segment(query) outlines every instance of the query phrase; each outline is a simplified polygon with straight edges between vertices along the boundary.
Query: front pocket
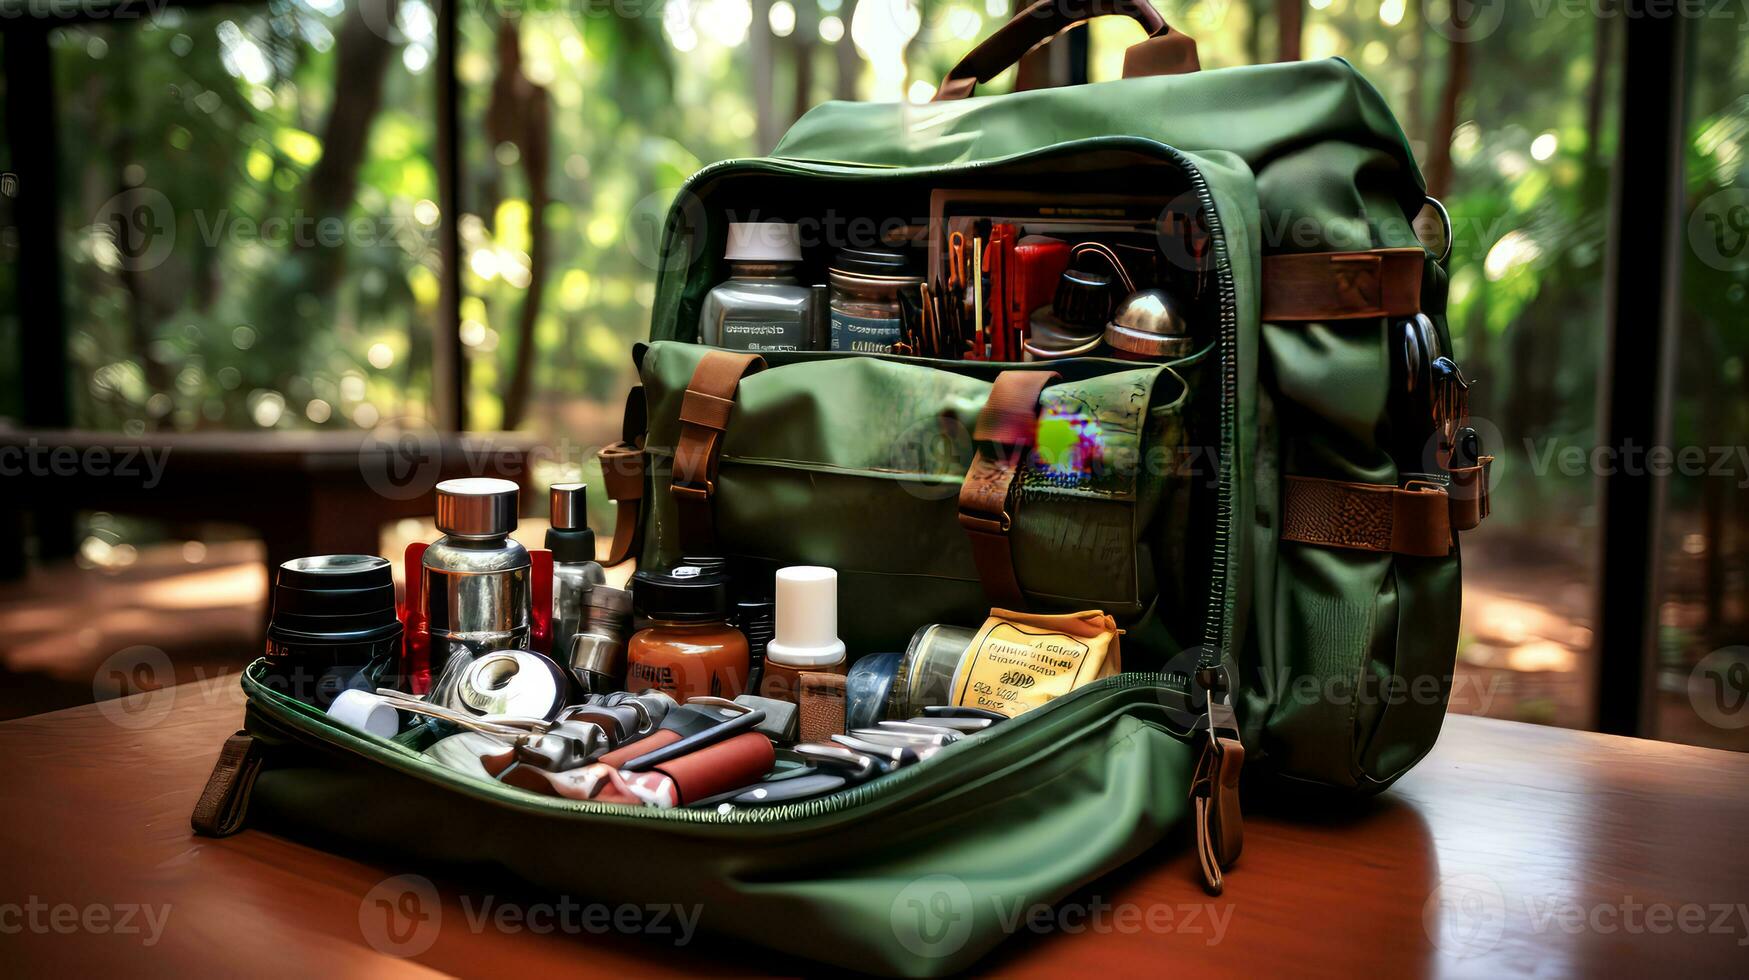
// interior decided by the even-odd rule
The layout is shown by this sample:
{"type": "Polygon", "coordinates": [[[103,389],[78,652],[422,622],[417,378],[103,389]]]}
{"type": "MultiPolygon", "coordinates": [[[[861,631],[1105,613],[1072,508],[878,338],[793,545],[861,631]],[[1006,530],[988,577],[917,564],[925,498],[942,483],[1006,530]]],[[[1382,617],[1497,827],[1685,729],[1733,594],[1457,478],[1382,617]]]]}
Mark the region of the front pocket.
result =
{"type": "MultiPolygon", "coordinates": [[[[923,622],[979,622],[989,609],[959,516],[958,491],[972,460],[972,428],[1001,366],[873,356],[815,354],[787,356],[741,382],[723,442],[714,506],[717,539],[723,552],[770,565],[817,564],[838,568],[845,584],[839,632],[859,651],[897,650],[923,622]]],[[[1031,604],[1042,610],[1100,609],[1131,620],[1146,612],[1158,596],[1159,564],[1186,560],[1155,546],[1150,533],[1171,481],[1184,478],[1172,466],[1183,444],[1187,388],[1169,367],[1090,361],[1056,366],[1066,376],[1040,398],[1040,443],[1021,468],[1010,536],[1018,578],[1031,604]]],[[[650,497],[644,560],[660,568],[682,557],[669,488],[681,403],[694,370],[709,349],[664,341],[643,351],[641,370],[649,412],[650,497]]]]}

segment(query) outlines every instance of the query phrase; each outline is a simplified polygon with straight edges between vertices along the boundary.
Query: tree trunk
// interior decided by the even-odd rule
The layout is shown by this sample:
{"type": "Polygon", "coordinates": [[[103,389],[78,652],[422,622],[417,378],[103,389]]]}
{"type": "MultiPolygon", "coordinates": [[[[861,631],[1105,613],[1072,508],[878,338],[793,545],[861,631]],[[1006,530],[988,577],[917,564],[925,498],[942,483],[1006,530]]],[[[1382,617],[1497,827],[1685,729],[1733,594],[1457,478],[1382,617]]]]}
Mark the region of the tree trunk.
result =
{"type": "Polygon", "coordinates": [[[1278,33],[1278,62],[1289,62],[1302,60],[1303,0],[1276,0],[1276,13],[1278,33]]]}
{"type": "Polygon", "coordinates": [[[769,19],[772,0],[753,0],[751,23],[749,27],[749,54],[752,95],[756,117],[756,153],[767,153],[775,144],[779,136],[774,95],[772,38],[769,19]]]}
{"type": "Polygon", "coordinates": [[[1592,71],[1587,90],[1586,137],[1583,171],[1589,181],[1597,165],[1600,151],[1604,116],[1608,99],[1608,80],[1614,52],[1615,24],[1619,18],[1615,16],[1616,0],[1599,0],[1600,6],[1595,28],[1593,56],[1591,60],[1592,71]]]}
{"type": "Polygon", "coordinates": [[[1462,42],[1449,42],[1446,79],[1434,130],[1430,142],[1430,158],[1426,176],[1430,195],[1442,199],[1449,195],[1453,178],[1452,141],[1458,122],[1459,104],[1468,83],[1469,69],[1469,44],[1462,42]]]}
{"type": "Polygon", "coordinates": [[[862,67],[862,61],[849,34],[849,29],[855,5],[847,0],[840,5],[839,12],[844,33],[834,45],[836,70],[835,99],[852,102],[857,99],[857,85],[862,67]]]}
{"type": "Polygon", "coordinates": [[[547,258],[545,212],[550,202],[549,175],[551,144],[550,100],[546,90],[528,79],[521,70],[519,20],[509,17],[500,22],[497,39],[499,74],[492,91],[492,108],[488,118],[488,132],[495,143],[510,142],[516,145],[528,188],[529,280],[518,313],[514,359],[502,397],[503,406],[502,429],[518,429],[526,413],[531,392],[536,328],[543,305],[547,258]]]}
{"type": "Polygon", "coordinates": [[[1262,39],[1264,30],[1263,4],[1268,0],[1243,0],[1247,15],[1247,32],[1245,40],[1246,63],[1254,65],[1263,63],[1262,39]]]}
{"type": "Polygon", "coordinates": [[[789,40],[794,63],[795,79],[792,108],[788,122],[792,123],[812,107],[812,93],[814,82],[814,60],[817,47],[819,14],[816,0],[796,0],[796,22],[794,30],[789,40]]]}
{"type": "MultiPolygon", "coordinates": [[[[320,227],[320,223],[331,218],[344,219],[356,195],[358,171],[366,151],[370,128],[382,104],[382,79],[396,47],[374,29],[357,3],[349,8],[336,41],[334,89],[336,95],[321,134],[322,153],[305,186],[305,206],[311,227],[320,227]]],[[[300,235],[296,246],[302,254],[307,272],[306,288],[320,297],[334,290],[344,269],[344,248],[324,247],[300,235]]],[[[394,23],[398,0],[364,0],[382,4],[379,23],[394,23]]]]}

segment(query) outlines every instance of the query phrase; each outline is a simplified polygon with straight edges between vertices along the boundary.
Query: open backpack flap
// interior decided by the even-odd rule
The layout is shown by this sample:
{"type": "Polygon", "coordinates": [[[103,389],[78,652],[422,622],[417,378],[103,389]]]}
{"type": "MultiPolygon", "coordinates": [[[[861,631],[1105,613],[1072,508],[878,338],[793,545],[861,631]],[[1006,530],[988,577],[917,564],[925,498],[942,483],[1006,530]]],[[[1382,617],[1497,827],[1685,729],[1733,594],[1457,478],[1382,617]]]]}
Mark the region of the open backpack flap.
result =
{"type": "Polygon", "coordinates": [[[1432,748],[1449,691],[1461,591],[1456,535],[1487,515],[1487,456],[1457,460],[1449,443],[1464,424],[1461,401],[1430,396],[1427,360],[1448,353],[1443,258],[1424,248],[1411,223],[1427,199],[1414,159],[1381,96],[1343,61],[1146,76],[1195,68],[1194,48],[1144,3],[1092,0],[1081,10],[1041,2],[966,57],[929,106],[829,103],[804,115],[769,157],[716,163],[688,181],[665,224],[650,340],[633,353],[642,385],[628,398],[624,440],[600,453],[604,486],[618,505],[611,559],[662,569],[686,554],[721,553],[758,565],[827,565],[841,574],[840,633],[855,656],[899,649],[919,623],[978,623],[993,606],[1044,613],[1102,609],[1122,625],[1123,673],[1087,684],[902,770],[818,799],[756,810],[648,809],[540,796],[456,773],[422,757],[418,734],[368,739],[280,690],[266,662],[246,671],[247,727],[226,749],[194,821],[207,834],[254,826],[383,859],[476,869],[607,902],[697,904],[702,930],[861,970],[930,975],[964,969],[1013,930],[1011,909],[1056,901],[1188,824],[1211,891],[1240,852],[1239,774],[1364,793],[1385,788],[1432,748]],[[1087,186],[1150,195],[1196,230],[1196,242],[1161,235],[1160,251],[1196,281],[1192,312],[1211,329],[1199,350],[1153,362],[1082,356],[1044,362],[958,360],[853,351],[730,352],[698,343],[701,308],[717,282],[729,223],[840,209],[853,218],[927,213],[930,191],[946,185],[1028,195],[1087,186]],[[973,89],[1059,27],[1107,12],[1140,19],[1151,37],[1131,51],[1123,81],[967,99],[973,89]]]}

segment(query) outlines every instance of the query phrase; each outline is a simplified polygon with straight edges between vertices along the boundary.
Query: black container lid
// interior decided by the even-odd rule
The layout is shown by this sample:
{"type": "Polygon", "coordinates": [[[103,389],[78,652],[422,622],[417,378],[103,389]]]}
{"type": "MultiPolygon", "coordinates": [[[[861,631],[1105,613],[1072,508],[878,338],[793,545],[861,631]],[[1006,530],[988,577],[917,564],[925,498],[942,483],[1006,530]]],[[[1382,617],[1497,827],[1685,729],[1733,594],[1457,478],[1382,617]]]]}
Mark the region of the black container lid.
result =
{"type": "Polygon", "coordinates": [[[276,614],[293,613],[306,615],[329,616],[376,612],[396,609],[396,595],[393,585],[382,585],[356,589],[319,590],[295,588],[282,585],[275,588],[273,594],[273,607],[276,614]]]}
{"type": "Polygon", "coordinates": [[[728,586],[726,579],[720,574],[693,566],[681,565],[667,572],[639,571],[634,574],[631,582],[635,615],[643,618],[679,622],[708,622],[724,620],[727,608],[728,586]]]}
{"type": "Polygon", "coordinates": [[[1089,270],[1068,269],[1063,272],[1056,287],[1052,307],[1057,317],[1073,327],[1103,330],[1118,302],[1121,288],[1111,275],[1089,270]]]}
{"type": "Polygon", "coordinates": [[[859,275],[893,278],[905,278],[911,275],[909,262],[905,254],[898,251],[845,249],[836,253],[832,261],[831,268],[837,271],[859,275]]]}
{"type": "Polygon", "coordinates": [[[275,616],[268,626],[267,636],[270,640],[287,645],[335,645],[379,642],[399,637],[403,631],[403,624],[391,612],[386,620],[360,616],[309,617],[305,616],[275,616]]]}
{"type": "Polygon", "coordinates": [[[278,575],[277,584],[284,587],[317,591],[352,590],[380,586],[393,587],[391,563],[381,557],[365,555],[325,555],[293,559],[281,564],[278,575]]]}

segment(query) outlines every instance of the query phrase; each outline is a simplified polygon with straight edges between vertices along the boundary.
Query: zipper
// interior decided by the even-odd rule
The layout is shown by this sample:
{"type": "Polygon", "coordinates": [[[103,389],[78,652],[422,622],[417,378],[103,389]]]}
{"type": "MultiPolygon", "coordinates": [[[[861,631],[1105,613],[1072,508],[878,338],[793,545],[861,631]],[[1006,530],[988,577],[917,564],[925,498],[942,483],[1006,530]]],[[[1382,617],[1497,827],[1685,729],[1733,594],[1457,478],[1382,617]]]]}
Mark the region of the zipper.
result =
{"type": "MultiPolygon", "coordinates": [[[[254,733],[275,736],[326,751],[387,765],[409,775],[492,803],[508,804],[535,811],[567,813],[581,816],[707,825],[765,825],[817,819],[855,809],[913,787],[961,785],[976,774],[983,756],[973,749],[995,735],[1012,739],[1017,729],[1031,730],[1061,715],[1066,708],[1111,691],[1152,686],[1179,695],[1170,675],[1138,673],[1117,675],[1094,682],[986,731],[960,740],[932,758],[840,792],[820,798],[771,807],[736,810],[728,813],[687,808],[657,809],[547,797],[489,783],[449,769],[402,745],[385,749],[379,741],[344,730],[314,708],[271,689],[255,678],[261,661],[246,670],[242,682],[252,710],[246,724],[254,733]]],[[[1169,716],[1184,715],[1184,722],[1167,727],[1176,738],[1189,736],[1190,698],[1176,713],[1165,697],[1155,697],[1169,716]]]]}
{"type": "MultiPolygon", "coordinates": [[[[1237,421],[1237,293],[1219,213],[1205,175],[1180,151],[1170,145],[1142,137],[1116,136],[1084,139],[995,158],[941,166],[907,167],[849,162],[827,162],[773,157],[730,159],[711,164],[694,174],[681,189],[681,195],[693,193],[693,188],[737,170],[819,177],[836,175],[846,179],[891,179],[903,175],[940,176],[983,171],[1056,156],[1071,156],[1098,149],[1122,149],[1157,157],[1179,168],[1187,177],[1207,219],[1214,248],[1216,284],[1220,299],[1219,340],[1221,359],[1220,449],[1216,490],[1215,545],[1211,559],[1210,589],[1203,642],[1198,657],[1198,671],[1221,667],[1232,609],[1227,583],[1230,538],[1233,526],[1232,479],[1237,421]]],[[[683,197],[677,197],[664,233],[665,255],[678,231],[683,197]]],[[[913,358],[925,362],[936,359],[913,358]]]]}

